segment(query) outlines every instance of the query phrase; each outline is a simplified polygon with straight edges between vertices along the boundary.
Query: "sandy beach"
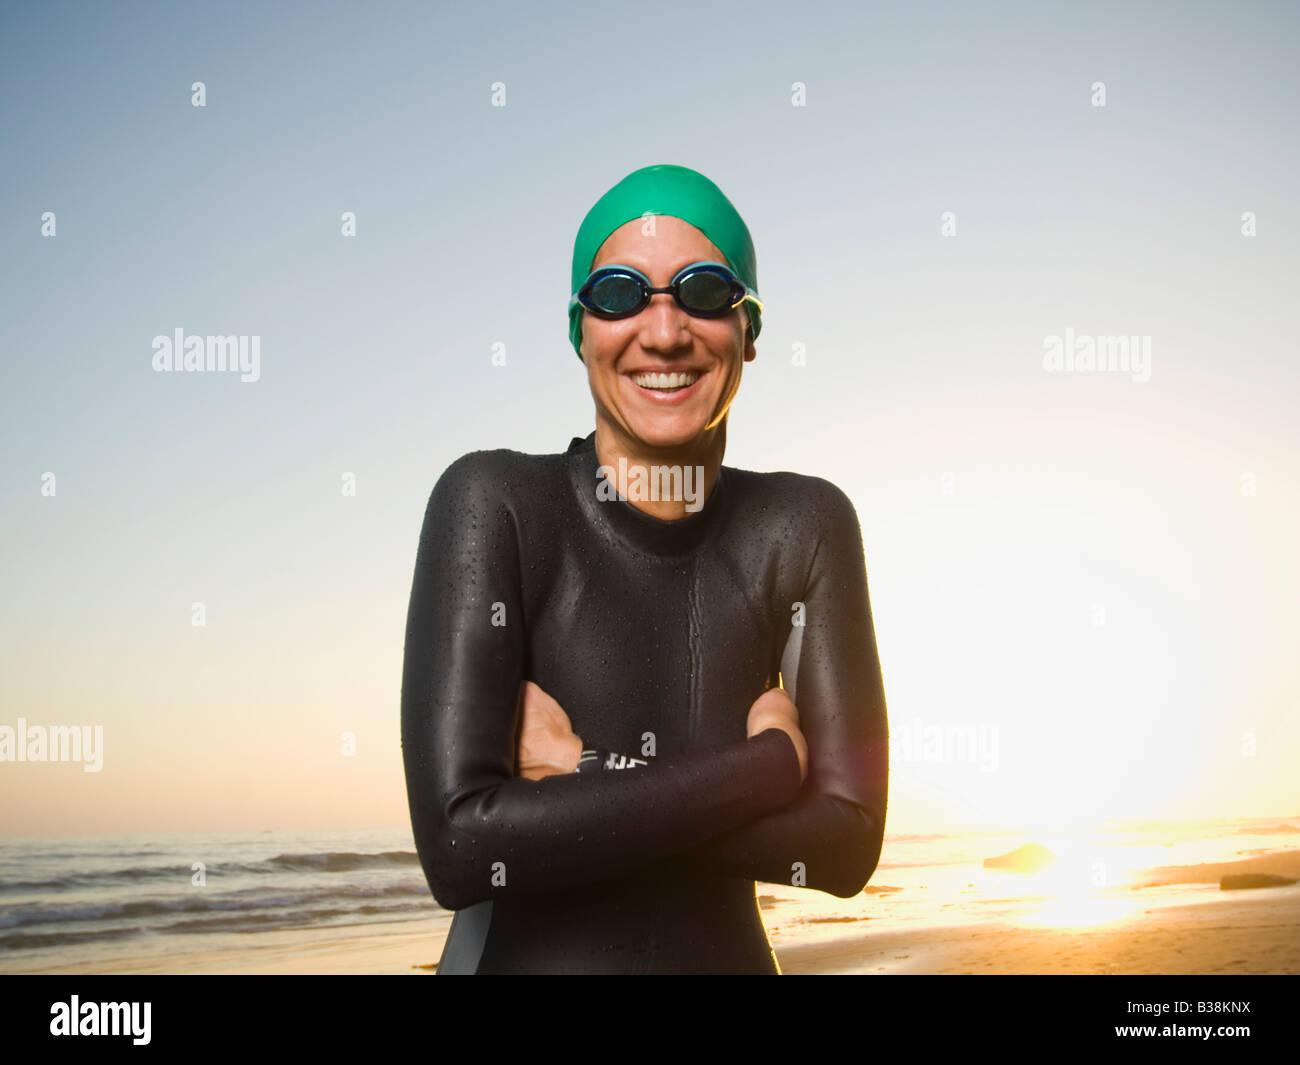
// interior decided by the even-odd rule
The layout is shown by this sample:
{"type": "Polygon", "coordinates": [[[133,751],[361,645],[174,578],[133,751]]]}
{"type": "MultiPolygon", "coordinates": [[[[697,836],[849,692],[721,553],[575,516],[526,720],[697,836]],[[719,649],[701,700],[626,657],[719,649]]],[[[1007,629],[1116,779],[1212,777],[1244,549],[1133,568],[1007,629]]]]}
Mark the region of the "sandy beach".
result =
{"type": "Polygon", "coordinates": [[[1213,901],[1143,911],[1122,925],[1098,928],[1033,928],[1011,923],[941,926],[920,930],[863,929],[823,943],[800,943],[798,935],[774,936],[783,971],[788,974],[1127,974],[1131,975],[1264,974],[1300,973],[1300,891],[1293,888],[1241,892],[1213,901]]]}

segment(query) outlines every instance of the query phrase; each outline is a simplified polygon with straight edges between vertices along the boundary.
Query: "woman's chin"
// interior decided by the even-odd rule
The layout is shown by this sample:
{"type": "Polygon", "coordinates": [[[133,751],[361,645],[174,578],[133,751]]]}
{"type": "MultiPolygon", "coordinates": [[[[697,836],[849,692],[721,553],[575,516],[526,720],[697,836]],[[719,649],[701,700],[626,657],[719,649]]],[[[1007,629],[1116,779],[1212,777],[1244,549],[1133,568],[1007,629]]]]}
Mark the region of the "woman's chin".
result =
{"type": "Polygon", "coordinates": [[[628,424],[633,436],[647,446],[656,449],[674,449],[689,445],[701,438],[708,420],[700,415],[683,411],[647,417],[636,417],[629,419],[628,424]]]}

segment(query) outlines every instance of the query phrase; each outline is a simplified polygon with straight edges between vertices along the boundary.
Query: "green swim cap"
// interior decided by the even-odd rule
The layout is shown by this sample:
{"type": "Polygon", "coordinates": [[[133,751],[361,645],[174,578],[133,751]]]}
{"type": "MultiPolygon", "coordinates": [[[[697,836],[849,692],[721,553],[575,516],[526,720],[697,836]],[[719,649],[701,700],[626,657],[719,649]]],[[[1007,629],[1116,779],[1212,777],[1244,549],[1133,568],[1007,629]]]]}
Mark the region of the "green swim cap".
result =
{"type": "MultiPolygon", "coordinates": [[[[572,298],[588,277],[597,251],[615,229],[646,214],[675,216],[699,228],[725,256],[726,263],[757,297],[756,257],[749,229],[733,205],[713,182],[698,172],[682,166],[663,164],[648,166],[632,172],[606,192],[588,212],[579,229],[575,242],[570,293],[572,298]]],[[[570,340],[580,359],[582,305],[575,305],[569,310],[570,340]]],[[[760,312],[752,301],[745,302],[755,340],[761,329],[760,312]]]]}

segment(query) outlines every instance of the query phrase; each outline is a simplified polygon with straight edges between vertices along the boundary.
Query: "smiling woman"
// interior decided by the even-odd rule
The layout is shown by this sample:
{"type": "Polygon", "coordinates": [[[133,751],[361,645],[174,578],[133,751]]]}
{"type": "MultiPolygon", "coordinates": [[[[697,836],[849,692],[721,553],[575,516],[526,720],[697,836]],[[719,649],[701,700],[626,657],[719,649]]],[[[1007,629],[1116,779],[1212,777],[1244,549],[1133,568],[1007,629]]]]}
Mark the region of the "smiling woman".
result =
{"type": "MultiPolygon", "coordinates": [[[[663,292],[649,297],[644,309],[634,316],[606,320],[588,310],[583,317],[583,356],[596,409],[598,452],[605,446],[637,457],[638,463],[666,455],[678,456],[703,450],[720,464],[725,444],[725,418],[740,386],[743,364],[757,358],[743,300],[725,316],[701,315],[682,306],[678,298],[663,292]]],[[[619,227],[602,245],[593,265],[593,275],[612,263],[634,265],[649,277],[661,274],[664,284],[701,260],[720,257],[721,253],[694,225],[672,216],[633,220],[619,227]]],[[[671,518],[671,510],[658,515],[671,518]]]]}
{"type": "Polygon", "coordinates": [[[408,615],[402,694],[402,741],[414,837],[430,888],[440,904],[457,911],[439,972],[780,972],[756,905],[755,880],[805,886],[848,898],[863,889],[879,858],[886,808],[888,736],[857,513],[842,491],[822,478],[791,473],[760,474],[722,465],[728,412],[761,325],[752,243],[743,221],[712,181],[684,167],[655,166],[629,174],[589,211],[576,241],[569,335],[585,364],[595,407],[595,430],[560,454],[532,455],[501,449],[464,454],[443,473],[428,500],[408,615]],[[639,470],[674,467],[703,470],[702,507],[675,493],[625,492],[639,470]],[[614,750],[634,757],[591,757],[614,750]]]}

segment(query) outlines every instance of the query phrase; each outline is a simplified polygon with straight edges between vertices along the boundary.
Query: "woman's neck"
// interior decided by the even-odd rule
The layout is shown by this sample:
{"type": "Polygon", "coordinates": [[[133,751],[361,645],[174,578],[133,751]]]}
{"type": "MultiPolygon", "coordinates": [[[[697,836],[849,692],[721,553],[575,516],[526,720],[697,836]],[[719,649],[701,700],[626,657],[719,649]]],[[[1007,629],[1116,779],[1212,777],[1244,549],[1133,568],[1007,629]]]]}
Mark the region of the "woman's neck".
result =
{"type": "Polygon", "coordinates": [[[676,449],[649,447],[598,417],[595,435],[595,448],[597,459],[620,494],[641,511],[662,520],[679,520],[697,512],[711,496],[725,453],[726,419],[700,437],[676,449]]]}

